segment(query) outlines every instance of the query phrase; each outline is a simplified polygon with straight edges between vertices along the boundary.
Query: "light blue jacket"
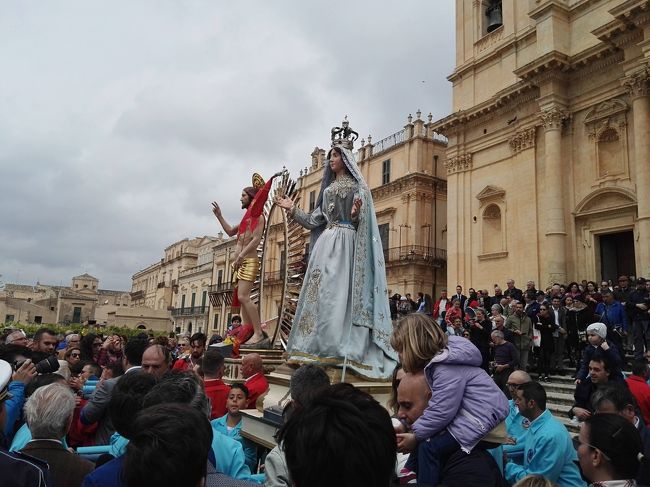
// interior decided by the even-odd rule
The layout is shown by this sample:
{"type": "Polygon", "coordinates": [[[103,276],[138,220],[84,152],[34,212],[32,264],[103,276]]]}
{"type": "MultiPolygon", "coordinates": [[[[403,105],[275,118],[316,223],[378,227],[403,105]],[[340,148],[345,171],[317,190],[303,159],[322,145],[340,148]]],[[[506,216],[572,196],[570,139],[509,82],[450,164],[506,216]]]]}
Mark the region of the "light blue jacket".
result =
{"type": "Polygon", "coordinates": [[[503,445],[503,450],[507,453],[509,458],[519,464],[523,464],[523,458],[525,437],[528,431],[529,420],[521,415],[513,399],[509,400],[509,413],[505,421],[508,436],[516,440],[516,444],[512,445],[503,445]]]}
{"type": "MultiPolygon", "coordinates": [[[[25,422],[18,430],[14,436],[10,448],[9,452],[17,452],[23,449],[33,438],[28,426],[25,422]]],[[[64,448],[68,449],[68,446],[65,437],[61,439],[64,448]]]]}
{"type": "Polygon", "coordinates": [[[13,437],[13,433],[16,422],[20,419],[25,400],[25,393],[24,395],[25,384],[18,381],[11,381],[8,385],[8,392],[13,396],[5,401],[5,405],[6,417],[5,422],[4,435],[7,441],[11,441],[13,437]]]}
{"type": "Polygon", "coordinates": [[[523,465],[518,465],[512,462],[508,462],[505,467],[505,476],[507,481],[513,484],[528,475],[534,474],[541,475],[562,487],[586,487],[586,483],[582,480],[576,463],[577,455],[570,436],[564,425],[554,418],[549,410],[545,410],[539,417],[532,421],[524,440],[524,454],[523,465]]]}
{"type": "Polygon", "coordinates": [[[263,483],[264,479],[264,475],[252,475],[250,469],[246,464],[242,445],[238,441],[223,434],[213,427],[213,433],[212,450],[214,454],[216,463],[215,468],[218,473],[222,473],[232,478],[252,481],[258,483],[263,483]]]}
{"type": "Polygon", "coordinates": [[[241,436],[240,432],[242,423],[241,421],[233,428],[229,432],[227,424],[227,420],[228,414],[211,421],[214,430],[219,432],[236,440],[241,443],[246,458],[245,462],[251,471],[255,471],[257,464],[257,452],[255,446],[241,436]]]}

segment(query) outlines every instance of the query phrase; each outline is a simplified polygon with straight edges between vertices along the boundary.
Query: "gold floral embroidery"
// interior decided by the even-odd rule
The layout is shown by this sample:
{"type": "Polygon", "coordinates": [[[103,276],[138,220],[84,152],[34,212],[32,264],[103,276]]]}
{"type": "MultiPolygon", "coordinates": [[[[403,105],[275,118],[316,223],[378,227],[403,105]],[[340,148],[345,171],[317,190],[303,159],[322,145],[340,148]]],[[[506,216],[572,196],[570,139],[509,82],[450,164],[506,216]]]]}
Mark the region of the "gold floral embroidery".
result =
{"type": "Polygon", "coordinates": [[[335,179],[327,188],[331,192],[333,192],[336,196],[340,198],[345,199],[350,191],[358,189],[358,183],[353,177],[348,175],[344,175],[335,179]]]}
{"type": "Polygon", "coordinates": [[[299,331],[304,335],[310,335],[314,332],[315,326],[314,321],[314,317],[311,310],[302,313],[298,326],[299,331]]]}
{"type": "Polygon", "coordinates": [[[321,269],[315,268],[311,273],[306,289],[306,301],[310,303],[314,303],[317,301],[322,275],[321,269]]]}

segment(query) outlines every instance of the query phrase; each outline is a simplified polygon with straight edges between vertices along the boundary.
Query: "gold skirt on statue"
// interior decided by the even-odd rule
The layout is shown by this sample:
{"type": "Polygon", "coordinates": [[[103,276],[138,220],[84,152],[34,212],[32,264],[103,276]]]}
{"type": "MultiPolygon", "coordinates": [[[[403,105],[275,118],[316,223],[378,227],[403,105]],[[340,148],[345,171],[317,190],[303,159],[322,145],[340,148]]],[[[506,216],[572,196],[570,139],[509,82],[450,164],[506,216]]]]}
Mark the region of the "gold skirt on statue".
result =
{"type": "Polygon", "coordinates": [[[233,282],[236,286],[237,280],[242,280],[251,282],[255,282],[260,268],[259,259],[256,257],[252,258],[244,258],[240,267],[234,272],[233,277],[233,282]]]}

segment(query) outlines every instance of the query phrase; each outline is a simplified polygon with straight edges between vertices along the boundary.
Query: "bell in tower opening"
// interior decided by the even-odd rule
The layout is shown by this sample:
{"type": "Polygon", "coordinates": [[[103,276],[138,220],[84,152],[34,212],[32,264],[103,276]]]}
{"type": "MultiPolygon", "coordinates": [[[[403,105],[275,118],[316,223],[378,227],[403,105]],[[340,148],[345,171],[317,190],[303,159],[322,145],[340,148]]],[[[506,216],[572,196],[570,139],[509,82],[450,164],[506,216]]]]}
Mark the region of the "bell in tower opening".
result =
{"type": "Polygon", "coordinates": [[[484,13],[488,17],[487,26],[487,34],[493,31],[502,25],[502,2],[499,0],[492,0],[484,13]]]}

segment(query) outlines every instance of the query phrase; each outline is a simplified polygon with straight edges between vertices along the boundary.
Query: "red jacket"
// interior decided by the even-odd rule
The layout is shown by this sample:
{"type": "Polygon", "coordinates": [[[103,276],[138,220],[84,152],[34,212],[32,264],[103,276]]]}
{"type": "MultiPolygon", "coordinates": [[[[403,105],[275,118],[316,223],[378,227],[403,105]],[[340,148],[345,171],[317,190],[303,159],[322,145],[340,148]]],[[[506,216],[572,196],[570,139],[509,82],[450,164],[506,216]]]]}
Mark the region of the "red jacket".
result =
{"type": "Polygon", "coordinates": [[[211,415],[210,419],[215,419],[225,415],[227,411],[226,404],[230,388],[229,386],[224,383],[221,379],[206,379],[204,382],[205,392],[207,397],[210,398],[211,404],[211,415]]]}
{"type": "Polygon", "coordinates": [[[435,302],[433,311],[432,316],[434,319],[438,319],[440,317],[440,313],[443,311],[448,311],[452,306],[452,304],[451,299],[447,298],[445,308],[444,310],[440,310],[441,299],[439,299],[435,302]]]}
{"type": "Polygon", "coordinates": [[[642,377],[631,375],[626,380],[628,387],[635,398],[637,402],[645,423],[646,425],[650,425],[650,387],[642,377]]]}
{"type": "Polygon", "coordinates": [[[246,379],[245,384],[249,392],[247,408],[255,408],[258,397],[265,393],[269,388],[267,379],[262,372],[260,372],[246,379]]]}

